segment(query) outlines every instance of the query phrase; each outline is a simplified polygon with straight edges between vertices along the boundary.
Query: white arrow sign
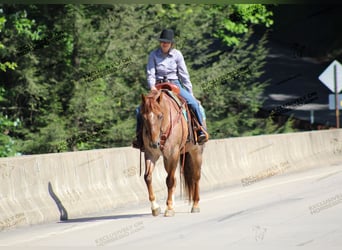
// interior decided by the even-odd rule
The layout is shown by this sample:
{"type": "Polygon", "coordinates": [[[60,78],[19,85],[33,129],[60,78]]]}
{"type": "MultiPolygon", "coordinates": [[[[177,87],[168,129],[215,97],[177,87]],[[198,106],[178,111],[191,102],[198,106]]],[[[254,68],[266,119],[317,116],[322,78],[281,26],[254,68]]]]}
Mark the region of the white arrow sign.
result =
{"type": "Polygon", "coordinates": [[[319,80],[325,85],[334,93],[335,93],[334,78],[334,66],[336,65],[337,87],[337,93],[339,93],[342,89],[342,65],[336,60],[334,60],[325,70],[319,77],[319,80]]]}

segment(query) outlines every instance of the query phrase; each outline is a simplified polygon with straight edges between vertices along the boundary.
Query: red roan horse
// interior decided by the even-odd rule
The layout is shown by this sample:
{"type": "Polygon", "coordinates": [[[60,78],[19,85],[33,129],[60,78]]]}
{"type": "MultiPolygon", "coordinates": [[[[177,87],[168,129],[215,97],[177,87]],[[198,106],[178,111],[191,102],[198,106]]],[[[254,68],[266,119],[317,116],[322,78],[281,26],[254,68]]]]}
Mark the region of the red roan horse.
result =
{"type": "Polygon", "coordinates": [[[191,211],[192,213],[199,212],[199,183],[201,175],[202,155],[204,146],[196,144],[192,142],[187,142],[188,132],[188,127],[187,122],[183,115],[181,110],[174,100],[161,90],[154,90],[147,95],[142,97],[141,113],[143,120],[143,137],[145,153],[145,172],[144,177],[147,187],[149,195],[149,199],[151,203],[152,215],[156,216],[160,214],[161,209],[157,202],[152,186],[152,174],[156,163],[160,156],[163,156],[164,165],[167,175],[166,183],[168,190],[168,194],[167,198],[165,216],[174,216],[175,212],[174,207],[174,194],[176,187],[176,179],[175,174],[178,163],[184,164],[183,175],[185,190],[188,196],[189,201],[193,200],[193,205],[191,211]]]}

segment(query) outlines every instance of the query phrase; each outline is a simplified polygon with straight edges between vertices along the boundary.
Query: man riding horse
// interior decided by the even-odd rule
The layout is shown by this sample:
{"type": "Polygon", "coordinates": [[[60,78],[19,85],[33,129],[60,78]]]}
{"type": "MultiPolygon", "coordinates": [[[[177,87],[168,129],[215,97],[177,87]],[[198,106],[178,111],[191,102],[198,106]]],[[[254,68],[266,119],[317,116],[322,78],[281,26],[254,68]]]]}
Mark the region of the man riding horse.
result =
{"type": "MultiPolygon", "coordinates": [[[[160,43],[160,47],[152,51],[149,56],[147,67],[147,79],[150,90],[157,90],[156,85],[165,82],[169,82],[179,87],[180,91],[180,96],[185,99],[188,105],[193,112],[199,124],[199,128],[197,131],[197,144],[202,145],[208,141],[209,136],[206,129],[200,109],[200,105],[193,94],[191,81],[182,53],[178,50],[174,48],[174,32],[170,29],[166,29],[162,31],[159,39],[160,43]]],[[[143,145],[142,134],[142,122],[140,114],[140,107],[136,109],[137,115],[137,121],[136,138],[133,142],[133,147],[135,148],[142,149],[143,145]]]]}

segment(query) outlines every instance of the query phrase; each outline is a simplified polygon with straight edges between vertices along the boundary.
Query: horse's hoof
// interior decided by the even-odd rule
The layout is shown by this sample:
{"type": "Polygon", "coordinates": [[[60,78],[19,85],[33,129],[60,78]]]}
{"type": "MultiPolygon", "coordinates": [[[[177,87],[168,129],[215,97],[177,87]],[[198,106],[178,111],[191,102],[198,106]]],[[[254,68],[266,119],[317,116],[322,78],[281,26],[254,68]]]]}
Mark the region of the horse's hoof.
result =
{"type": "Polygon", "coordinates": [[[175,211],[173,208],[172,210],[166,209],[164,216],[167,217],[172,217],[175,215],[175,211]]]}
{"type": "Polygon", "coordinates": [[[191,212],[192,213],[199,213],[200,212],[200,208],[198,207],[192,207],[191,212]]]}
{"type": "Polygon", "coordinates": [[[153,216],[157,216],[161,213],[161,209],[159,206],[158,208],[152,209],[152,214],[153,216]]]}

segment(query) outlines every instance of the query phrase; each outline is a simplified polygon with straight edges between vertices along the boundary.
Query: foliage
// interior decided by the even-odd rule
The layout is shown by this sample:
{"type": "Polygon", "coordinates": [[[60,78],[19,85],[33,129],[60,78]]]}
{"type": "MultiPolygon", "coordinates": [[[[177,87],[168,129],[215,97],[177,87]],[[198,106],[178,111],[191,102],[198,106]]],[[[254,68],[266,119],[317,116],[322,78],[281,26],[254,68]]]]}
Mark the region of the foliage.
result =
{"type": "Polygon", "coordinates": [[[253,33],[247,33],[244,37],[232,51],[221,54],[219,62],[215,62],[215,67],[208,68],[201,78],[207,81],[200,81],[203,91],[201,97],[206,105],[207,111],[209,131],[213,138],[220,138],[228,136],[239,136],[254,135],[274,132],[277,128],[270,125],[271,119],[261,119],[254,117],[262,105],[261,95],[267,83],[257,81],[261,75],[264,64],[266,52],[265,45],[266,40],[265,36],[259,39],[256,45],[247,42],[253,33]],[[220,76],[215,73],[220,71],[220,76]]]}
{"type": "Polygon", "coordinates": [[[269,27],[273,24],[273,20],[271,18],[273,14],[272,12],[267,10],[266,6],[259,4],[234,4],[229,6],[218,6],[215,10],[219,13],[215,13],[215,16],[219,15],[217,24],[218,28],[214,35],[215,36],[221,39],[229,46],[239,45],[240,40],[242,35],[246,34],[249,30],[250,24],[261,24],[269,27]],[[222,12],[225,15],[221,15],[222,12]]]}
{"type": "Polygon", "coordinates": [[[15,142],[13,138],[9,135],[12,129],[14,129],[19,126],[20,123],[19,120],[14,121],[9,120],[7,116],[0,115],[0,157],[14,156],[18,154],[15,148],[15,142]]]}
{"type": "MultiPolygon", "coordinates": [[[[0,157],[13,156],[17,153],[15,149],[14,140],[10,135],[11,131],[17,127],[20,123],[18,119],[14,121],[10,120],[7,115],[4,115],[0,109],[0,157]]],[[[16,63],[7,61],[3,62],[0,62],[0,71],[6,72],[8,69],[13,70],[17,67],[16,63]]],[[[0,104],[6,101],[5,94],[5,89],[0,84],[0,104]]],[[[0,17],[0,33],[3,31],[4,25],[6,21],[5,17],[0,17]]],[[[6,49],[6,48],[0,40],[0,54],[2,55],[6,49]]]]}
{"type": "Polygon", "coordinates": [[[128,146],[135,134],[135,110],[140,102],[140,95],[147,91],[145,70],[148,53],[158,46],[157,38],[162,29],[171,28],[175,30],[176,38],[176,48],[181,49],[191,75],[195,93],[206,109],[211,138],[251,135],[286,131],[288,124],[279,129],[271,120],[259,119],[255,116],[262,104],[260,97],[266,83],[257,81],[262,73],[266,50],[266,36],[258,38],[256,44],[252,39],[254,26],[270,27],[272,23],[272,13],[262,4],[241,5],[147,4],[124,5],[12,5],[0,5],[0,53],[1,59],[0,70],[0,102],[2,109],[0,116],[1,145],[8,145],[6,149],[0,149],[1,156],[13,155],[16,151],[25,154],[59,152],[121,146],[128,146]]]}
{"type": "MultiPolygon", "coordinates": [[[[16,150],[15,140],[10,136],[13,131],[18,127],[20,126],[20,122],[18,118],[14,121],[10,120],[7,115],[4,115],[0,110],[0,157],[13,156],[19,154],[16,150]]],[[[5,91],[3,87],[0,87],[0,103],[4,101],[5,101],[4,94],[5,96],[5,91]]]]}

